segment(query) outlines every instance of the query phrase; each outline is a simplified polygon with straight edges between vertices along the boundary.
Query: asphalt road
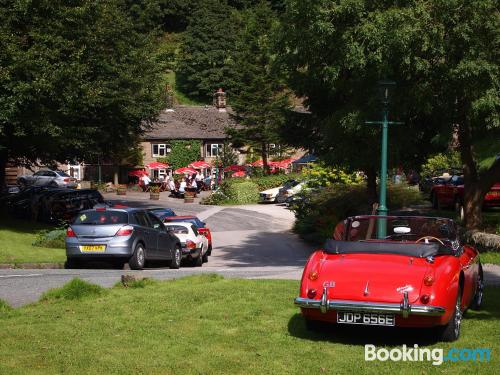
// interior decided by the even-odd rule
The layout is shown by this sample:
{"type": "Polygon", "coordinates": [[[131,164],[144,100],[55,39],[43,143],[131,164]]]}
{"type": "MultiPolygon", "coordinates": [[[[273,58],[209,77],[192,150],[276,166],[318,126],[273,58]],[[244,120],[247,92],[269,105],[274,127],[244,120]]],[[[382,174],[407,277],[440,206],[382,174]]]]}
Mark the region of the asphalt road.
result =
{"type": "MultiPolygon", "coordinates": [[[[126,201],[118,201],[116,195],[107,195],[106,199],[134,206],[147,207],[160,206],[173,208],[178,215],[195,214],[207,223],[213,234],[214,249],[208,263],[204,264],[202,268],[184,267],[178,270],[171,270],[167,268],[150,268],[143,271],[127,271],[112,269],[54,270],[28,270],[22,269],[0,270],[0,298],[6,301],[14,307],[37,301],[43,292],[49,289],[61,286],[75,277],[106,287],[110,287],[119,282],[122,274],[133,274],[160,279],[173,279],[193,274],[208,273],[217,273],[226,277],[271,279],[276,278],[297,280],[297,287],[306,259],[314,249],[310,245],[306,244],[290,231],[294,221],[293,214],[285,208],[277,205],[258,205],[227,207],[217,207],[194,204],[184,204],[182,200],[173,199],[163,196],[157,204],[150,201],[147,194],[139,193],[128,194],[126,201]]],[[[484,265],[485,282],[489,285],[500,285],[500,266],[484,265]]]]}
{"type": "Polygon", "coordinates": [[[119,282],[122,274],[137,274],[158,279],[171,279],[193,274],[206,273],[217,273],[227,277],[250,278],[278,278],[299,280],[305,263],[313,248],[303,242],[290,231],[294,220],[293,214],[285,208],[277,205],[259,205],[228,207],[205,206],[197,204],[184,204],[182,200],[163,197],[157,204],[150,201],[147,194],[139,193],[129,193],[126,200],[117,200],[117,195],[107,195],[106,199],[132,206],[147,207],[159,206],[172,208],[178,215],[195,214],[211,228],[214,246],[209,262],[204,264],[202,268],[184,267],[178,270],[171,270],[167,268],[149,268],[143,271],[127,271],[112,269],[93,269],[71,270],[56,269],[50,270],[0,270],[0,298],[6,301],[14,307],[37,301],[43,292],[49,289],[61,286],[75,277],[107,287],[119,282]]]}

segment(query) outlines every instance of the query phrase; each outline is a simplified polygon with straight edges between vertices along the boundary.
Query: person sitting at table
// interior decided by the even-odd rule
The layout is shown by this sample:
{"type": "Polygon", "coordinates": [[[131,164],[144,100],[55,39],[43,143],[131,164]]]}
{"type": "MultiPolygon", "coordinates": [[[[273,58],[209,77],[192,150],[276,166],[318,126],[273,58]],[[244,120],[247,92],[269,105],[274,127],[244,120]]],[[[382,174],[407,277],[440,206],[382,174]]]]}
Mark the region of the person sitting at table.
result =
{"type": "Polygon", "coordinates": [[[185,190],[187,186],[187,182],[185,177],[181,182],[179,188],[179,194],[180,196],[184,196],[185,190]]]}
{"type": "Polygon", "coordinates": [[[168,182],[168,186],[171,194],[171,196],[176,197],[180,197],[180,194],[176,187],[174,180],[171,177],[168,182]]]}

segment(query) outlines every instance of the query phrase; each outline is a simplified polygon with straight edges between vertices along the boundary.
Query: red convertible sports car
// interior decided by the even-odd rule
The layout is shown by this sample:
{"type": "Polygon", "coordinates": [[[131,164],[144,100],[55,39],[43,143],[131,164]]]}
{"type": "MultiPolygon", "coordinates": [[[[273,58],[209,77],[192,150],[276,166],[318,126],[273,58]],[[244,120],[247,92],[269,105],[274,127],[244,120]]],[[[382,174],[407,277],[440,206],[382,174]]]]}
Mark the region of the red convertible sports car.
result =
{"type": "Polygon", "coordinates": [[[352,324],[405,327],[435,327],[442,341],[455,341],[459,336],[463,312],[468,308],[480,308],[483,296],[483,275],[478,252],[473,248],[460,243],[454,222],[448,218],[397,216],[358,216],[347,219],[340,230],[336,227],[335,239],[328,240],[323,248],[316,251],[311,255],[305,267],[302,277],[299,297],[295,299],[295,304],[300,307],[309,329],[318,329],[318,321],[342,324],[352,324]]]}

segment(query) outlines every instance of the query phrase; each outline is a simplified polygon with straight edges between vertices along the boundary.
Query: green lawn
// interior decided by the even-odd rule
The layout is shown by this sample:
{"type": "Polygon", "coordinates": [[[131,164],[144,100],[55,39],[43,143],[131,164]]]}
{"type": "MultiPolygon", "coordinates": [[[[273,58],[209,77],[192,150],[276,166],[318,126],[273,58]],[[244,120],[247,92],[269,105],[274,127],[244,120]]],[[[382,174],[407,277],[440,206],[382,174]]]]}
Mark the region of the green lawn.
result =
{"type": "Polygon", "coordinates": [[[26,262],[35,263],[65,262],[65,251],[61,249],[46,248],[31,246],[36,237],[36,233],[40,230],[49,228],[47,226],[29,221],[12,219],[13,218],[0,217],[0,263],[22,263],[26,262]]]}
{"type": "Polygon", "coordinates": [[[454,343],[437,343],[430,341],[428,331],[355,328],[329,328],[323,333],[312,333],[306,330],[303,320],[292,301],[298,290],[299,281],[224,279],[214,274],[161,282],[141,283],[135,288],[117,287],[105,290],[85,286],[75,281],[72,285],[88,297],[73,299],[79,294],[70,288],[49,293],[44,301],[11,311],[0,303],[0,373],[11,374],[202,374],[273,374],[432,373],[496,373],[499,365],[500,333],[500,289],[486,288],[486,305],[481,312],[468,312],[463,322],[463,329],[461,339],[454,343]],[[407,344],[447,350],[451,348],[492,348],[491,362],[469,362],[445,363],[437,368],[426,362],[364,362],[364,345],[369,343],[389,348],[407,344]],[[55,299],[64,295],[67,299],[55,299]]]}

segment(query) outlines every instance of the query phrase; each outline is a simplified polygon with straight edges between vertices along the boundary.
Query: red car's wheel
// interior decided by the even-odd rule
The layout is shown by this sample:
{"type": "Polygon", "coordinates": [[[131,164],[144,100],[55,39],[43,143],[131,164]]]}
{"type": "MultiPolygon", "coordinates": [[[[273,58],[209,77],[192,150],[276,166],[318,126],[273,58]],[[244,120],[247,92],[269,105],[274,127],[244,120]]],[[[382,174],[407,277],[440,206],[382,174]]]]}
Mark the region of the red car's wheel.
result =
{"type": "Polygon", "coordinates": [[[441,341],[451,342],[455,341],[459,338],[462,318],[463,313],[461,309],[461,302],[462,292],[461,288],[458,288],[457,298],[453,314],[451,318],[447,324],[439,328],[439,335],[441,341]]]}

